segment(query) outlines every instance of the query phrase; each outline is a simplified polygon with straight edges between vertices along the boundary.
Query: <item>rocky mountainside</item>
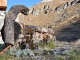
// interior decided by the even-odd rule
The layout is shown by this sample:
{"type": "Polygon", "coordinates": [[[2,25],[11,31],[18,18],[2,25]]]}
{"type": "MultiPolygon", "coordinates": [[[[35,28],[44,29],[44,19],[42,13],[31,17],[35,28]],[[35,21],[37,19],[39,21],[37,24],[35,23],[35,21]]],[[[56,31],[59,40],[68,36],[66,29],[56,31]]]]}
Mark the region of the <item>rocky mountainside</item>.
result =
{"type": "MultiPolygon", "coordinates": [[[[26,23],[24,24],[36,26],[40,26],[48,28],[53,28],[51,29],[55,30],[55,33],[57,40],[61,41],[72,42],[73,40],[73,42],[77,41],[75,42],[79,41],[80,37],[80,0],[58,0],[60,1],[56,0],[44,0],[41,2],[36,4],[31,7],[30,8],[29,15],[28,16],[24,16],[24,22],[26,23]]],[[[24,15],[19,15],[19,20],[21,21],[23,18],[23,17],[20,17],[24,15]]]]}

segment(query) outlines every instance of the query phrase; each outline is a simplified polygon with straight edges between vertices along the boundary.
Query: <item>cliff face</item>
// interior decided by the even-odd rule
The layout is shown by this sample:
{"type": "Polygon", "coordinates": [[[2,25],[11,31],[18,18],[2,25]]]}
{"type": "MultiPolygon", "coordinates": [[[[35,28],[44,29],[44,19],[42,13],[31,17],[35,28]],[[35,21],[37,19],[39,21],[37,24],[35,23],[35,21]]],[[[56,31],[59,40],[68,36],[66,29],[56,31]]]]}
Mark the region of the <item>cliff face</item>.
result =
{"type": "MultiPolygon", "coordinates": [[[[57,40],[62,41],[67,41],[68,42],[75,41],[79,40],[80,34],[80,25],[79,24],[80,20],[79,22],[80,18],[80,0],[62,0],[58,1],[56,0],[52,0],[54,1],[41,2],[37,4],[33,5],[35,6],[30,7],[29,15],[27,16],[25,16],[24,20],[25,24],[29,25],[40,26],[48,28],[49,27],[53,29],[54,31],[55,29],[55,34],[57,38],[57,40]]],[[[21,14],[19,17],[19,20],[22,20],[21,14]]]]}

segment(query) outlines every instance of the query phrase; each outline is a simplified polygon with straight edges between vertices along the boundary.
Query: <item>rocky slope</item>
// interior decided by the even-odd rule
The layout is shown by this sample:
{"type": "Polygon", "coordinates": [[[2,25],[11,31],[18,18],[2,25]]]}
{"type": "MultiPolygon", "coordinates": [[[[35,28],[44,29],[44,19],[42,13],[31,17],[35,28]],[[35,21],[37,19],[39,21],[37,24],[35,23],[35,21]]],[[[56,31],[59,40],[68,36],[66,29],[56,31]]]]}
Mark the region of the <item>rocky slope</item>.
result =
{"type": "MultiPolygon", "coordinates": [[[[55,30],[55,33],[57,40],[62,41],[73,42],[71,41],[75,42],[73,41],[79,41],[80,33],[80,23],[79,25],[80,21],[80,0],[61,0],[59,1],[55,0],[51,1],[52,0],[49,1],[41,2],[34,5],[35,6],[30,7],[29,15],[28,16],[24,16],[24,17],[24,21],[22,21],[26,23],[25,24],[29,25],[40,26],[48,28],[53,28],[51,29],[55,30]]],[[[19,20],[21,21],[23,18],[23,17],[20,17],[24,15],[19,15],[19,20]]]]}

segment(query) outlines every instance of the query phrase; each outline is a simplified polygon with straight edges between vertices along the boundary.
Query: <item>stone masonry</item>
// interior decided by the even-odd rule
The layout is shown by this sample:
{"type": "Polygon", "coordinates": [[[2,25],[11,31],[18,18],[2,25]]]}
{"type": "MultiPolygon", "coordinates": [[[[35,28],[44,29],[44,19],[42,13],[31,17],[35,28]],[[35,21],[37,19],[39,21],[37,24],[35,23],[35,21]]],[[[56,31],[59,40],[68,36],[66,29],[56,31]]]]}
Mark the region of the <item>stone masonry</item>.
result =
{"type": "Polygon", "coordinates": [[[6,12],[7,11],[0,11],[0,44],[3,44],[4,43],[1,36],[1,31],[2,27],[4,24],[4,20],[6,12]]]}

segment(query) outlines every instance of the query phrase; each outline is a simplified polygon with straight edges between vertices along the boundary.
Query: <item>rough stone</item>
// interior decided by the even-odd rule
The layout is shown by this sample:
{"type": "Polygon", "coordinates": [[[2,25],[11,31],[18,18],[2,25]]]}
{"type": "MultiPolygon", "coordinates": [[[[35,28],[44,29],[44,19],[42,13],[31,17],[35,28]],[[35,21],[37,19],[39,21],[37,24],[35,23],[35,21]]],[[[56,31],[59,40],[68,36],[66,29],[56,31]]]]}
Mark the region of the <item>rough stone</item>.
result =
{"type": "Polygon", "coordinates": [[[66,9],[68,5],[68,3],[67,1],[65,5],[64,3],[64,9],[66,9]]]}
{"type": "Polygon", "coordinates": [[[72,1],[71,4],[72,6],[76,4],[77,2],[76,1],[72,1]]]}
{"type": "Polygon", "coordinates": [[[49,9],[49,5],[45,5],[44,8],[44,10],[47,9],[45,10],[49,9]]]}
{"type": "Polygon", "coordinates": [[[34,8],[29,8],[29,14],[32,13],[33,9],[34,8]]]}
{"type": "MultiPolygon", "coordinates": [[[[6,12],[4,11],[0,11],[0,30],[1,30],[3,25],[4,25],[4,20],[6,12]]],[[[4,43],[1,36],[1,31],[0,32],[0,44],[4,44],[4,43]]]]}
{"type": "Polygon", "coordinates": [[[41,8],[39,7],[35,8],[30,8],[29,14],[30,13],[35,16],[38,16],[41,12],[41,8]]]}
{"type": "Polygon", "coordinates": [[[55,9],[53,7],[49,12],[49,13],[54,12],[55,9]]]}

